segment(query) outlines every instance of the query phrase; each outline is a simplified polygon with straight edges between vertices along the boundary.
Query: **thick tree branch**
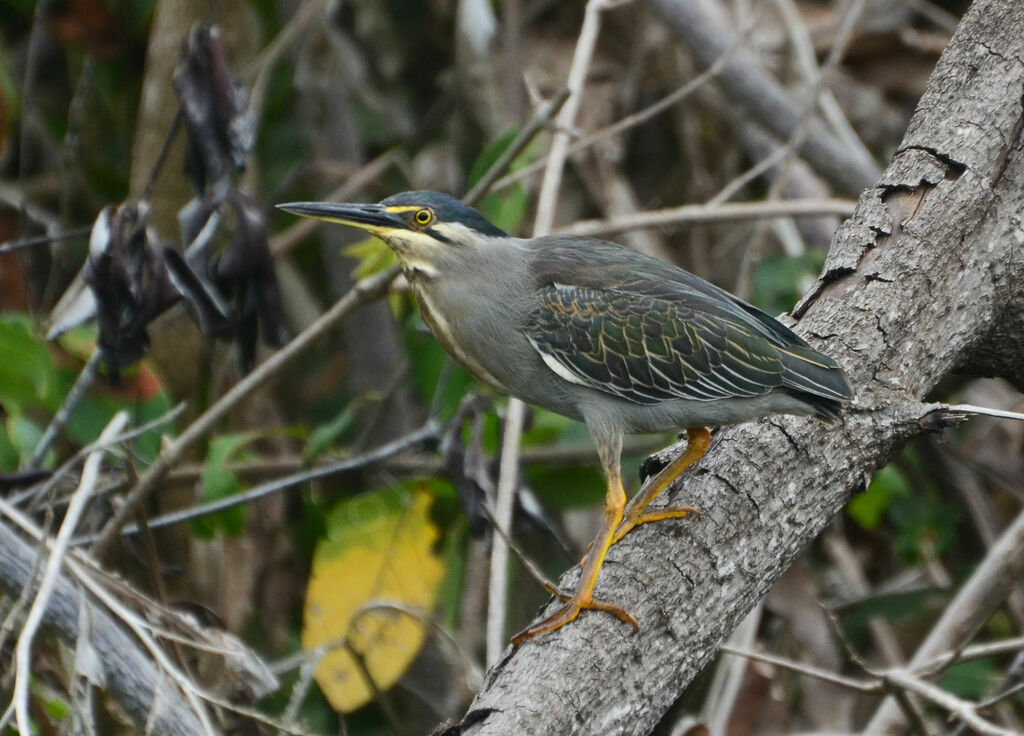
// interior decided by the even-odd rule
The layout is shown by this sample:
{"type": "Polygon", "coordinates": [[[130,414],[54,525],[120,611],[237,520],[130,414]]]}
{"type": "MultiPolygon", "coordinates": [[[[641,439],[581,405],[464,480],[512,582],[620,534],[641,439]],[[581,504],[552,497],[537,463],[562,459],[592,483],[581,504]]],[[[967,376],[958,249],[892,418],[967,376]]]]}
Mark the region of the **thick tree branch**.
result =
{"type": "MultiPolygon", "coordinates": [[[[1004,324],[1020,324],[1024,273],[1024,158],[1020,136],[1024,87],[1024,4],[1011,0],[976,0],[938,65],[901,146],[879,184],[862,195],[855,214],[837,233],[821,279],[796,309],[798,331],[840,361],[858,392],[858,401],[835,426],[795,417],[776,417],[719,432],[707,457],[677,486],[667,503],[693,503],[705,512],[698,521],[655,523],[636,530],[612,550],[598,585],[597,596],[626,606],[642,623],[638,634],[608,615],[586,611],[573,624],[507,653],[491,672],[461,725],[449,727],[448,734],[647,734],[691,680],[712,659],[728,633],[873,472],[912,438],[934,426],[937,415],[919,401],[949,372],[961,368],[1014,375],[1009,366],[1024,364],[1024,338],[1005,334],[1004,324]]],[[[578,572],[572,569],[560,583],[571,590],[578,572]]]]}

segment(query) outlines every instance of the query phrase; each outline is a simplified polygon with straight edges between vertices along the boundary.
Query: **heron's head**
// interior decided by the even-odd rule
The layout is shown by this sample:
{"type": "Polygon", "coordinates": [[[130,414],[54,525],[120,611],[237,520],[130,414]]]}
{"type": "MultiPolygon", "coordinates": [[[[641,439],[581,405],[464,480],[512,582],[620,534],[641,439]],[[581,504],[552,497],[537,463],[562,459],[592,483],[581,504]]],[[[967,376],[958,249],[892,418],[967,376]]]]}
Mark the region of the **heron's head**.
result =
{"type": "Polygon", "coordinates": [[[491,223],[474,209],[447,194],[431,191],[408,191],[386,198],[378,204],[351,204],[320,202],[282,203],[279,208],[298,215],[358,228],[381,238],[396,252],[405,267],[429,277],[446,270],[445,266],[482,247],[495,238],[507,238],[507,234],[491,223]]]}

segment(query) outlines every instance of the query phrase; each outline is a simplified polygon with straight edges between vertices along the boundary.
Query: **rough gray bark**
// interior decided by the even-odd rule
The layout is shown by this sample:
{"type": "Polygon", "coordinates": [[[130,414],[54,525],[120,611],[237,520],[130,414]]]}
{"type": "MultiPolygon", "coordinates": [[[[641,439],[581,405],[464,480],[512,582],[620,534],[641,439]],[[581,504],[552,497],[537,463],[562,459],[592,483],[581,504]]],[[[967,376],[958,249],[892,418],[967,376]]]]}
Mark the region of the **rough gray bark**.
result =
{"type": "MultiPolygon", "coordinates": [[[[90,641],[97,655],[94,661],[99,671],[89,674],[102,680],[104,688],[134,721],[139,731],[162,736],[191,736],[204,733],[200,721],[175,685],[163,678],[152,660],[142,652],[139,643],[105,612],[95,605],[90,605],[86,619],[91,629],[90,641]]],[[[16,598],[28,582],[38,552],[0,522],[0,600],[16,598]]],[[[58,581],[44,617],[44,626],[68,645],[75,646],[79,635],[81,595],[72,583],[62,576],[58,581]]]]}
{"type": "MultiPolygon", "coordinates": [[[[1024,4],[1014,0],[976,0],[937,66],[901,146],[879,184],[862,194],[856,213],[837,233],[821,278],[796,309],[797,330],[846,368],[859,400],[832,426],[802,418],[778,417],[718,432],[708,456],[670,493],[672,504],[692,503],[704,512],[698,521],[651,523],[633,532],[611,551],[597,587],[598,597],[624,605],[641,621],[638,634],[609,615],[585,611],[576,622],[506,655],[487,675],[486,683],[461,723],[445,731],[476,736],[507,734],[646,734],[713,655],[729,632],[873,472],[936,420],[921,400],[946,373],[957,370],[1020,379],[1024,357],[1024,177],[1024,4]]],[[[559,584],[568,590],[575,584],[578,572],[572,569],[559,584]]]]}

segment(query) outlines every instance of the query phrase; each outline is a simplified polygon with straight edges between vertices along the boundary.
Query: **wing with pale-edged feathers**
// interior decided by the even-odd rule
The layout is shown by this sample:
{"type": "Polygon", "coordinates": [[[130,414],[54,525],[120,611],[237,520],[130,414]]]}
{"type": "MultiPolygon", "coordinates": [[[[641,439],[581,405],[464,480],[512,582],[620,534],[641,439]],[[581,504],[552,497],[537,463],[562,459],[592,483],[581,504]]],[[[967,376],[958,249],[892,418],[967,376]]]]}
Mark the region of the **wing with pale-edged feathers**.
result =
{"type": "Polygon", "coordinates": [[[831,359],[809,348],[801,339],[776,320],[693,275],[655,259],[624,256],[621,247],[601,241],[588,241],[589,265],[579,268],[579,243],[571,243],[574,253],[568,253],[559,238],[545,239],[538,248],[533,266],[539,304],[526,322],[525,333],[548,367],[565,379],[647,406],[671,399],[707,401],[737,397],[751,397],[782,389],[806,398],[822,416],[834,416],[840,402],[852,396],[843,374],[831,359]]]}

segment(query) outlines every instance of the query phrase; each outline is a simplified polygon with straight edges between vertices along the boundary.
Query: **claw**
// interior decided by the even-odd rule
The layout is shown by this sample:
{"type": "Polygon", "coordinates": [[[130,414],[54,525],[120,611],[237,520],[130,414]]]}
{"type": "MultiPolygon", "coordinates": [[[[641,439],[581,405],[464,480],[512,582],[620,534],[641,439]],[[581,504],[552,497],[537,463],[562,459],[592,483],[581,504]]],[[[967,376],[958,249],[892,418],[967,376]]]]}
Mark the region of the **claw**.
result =
{"type": "MultiPolygon", "coordinates": [[[[575,595],[553,614],[544,620],[525,629],[512,638],[513,645],[517,647],[527,641],[531,641],[538,636],[558,629],[574,620],[579,614],[581,610],[587,609],[604,611],[613,615],[622,621],[631,625],[635,631],[639,631],[639,623],[630,613],[620,606],[591,598],[587,600],[578,600],[575,595]]],[[[557,596],[562,597],[561,593],[556,587],[553,592],[557,596]]]]}

